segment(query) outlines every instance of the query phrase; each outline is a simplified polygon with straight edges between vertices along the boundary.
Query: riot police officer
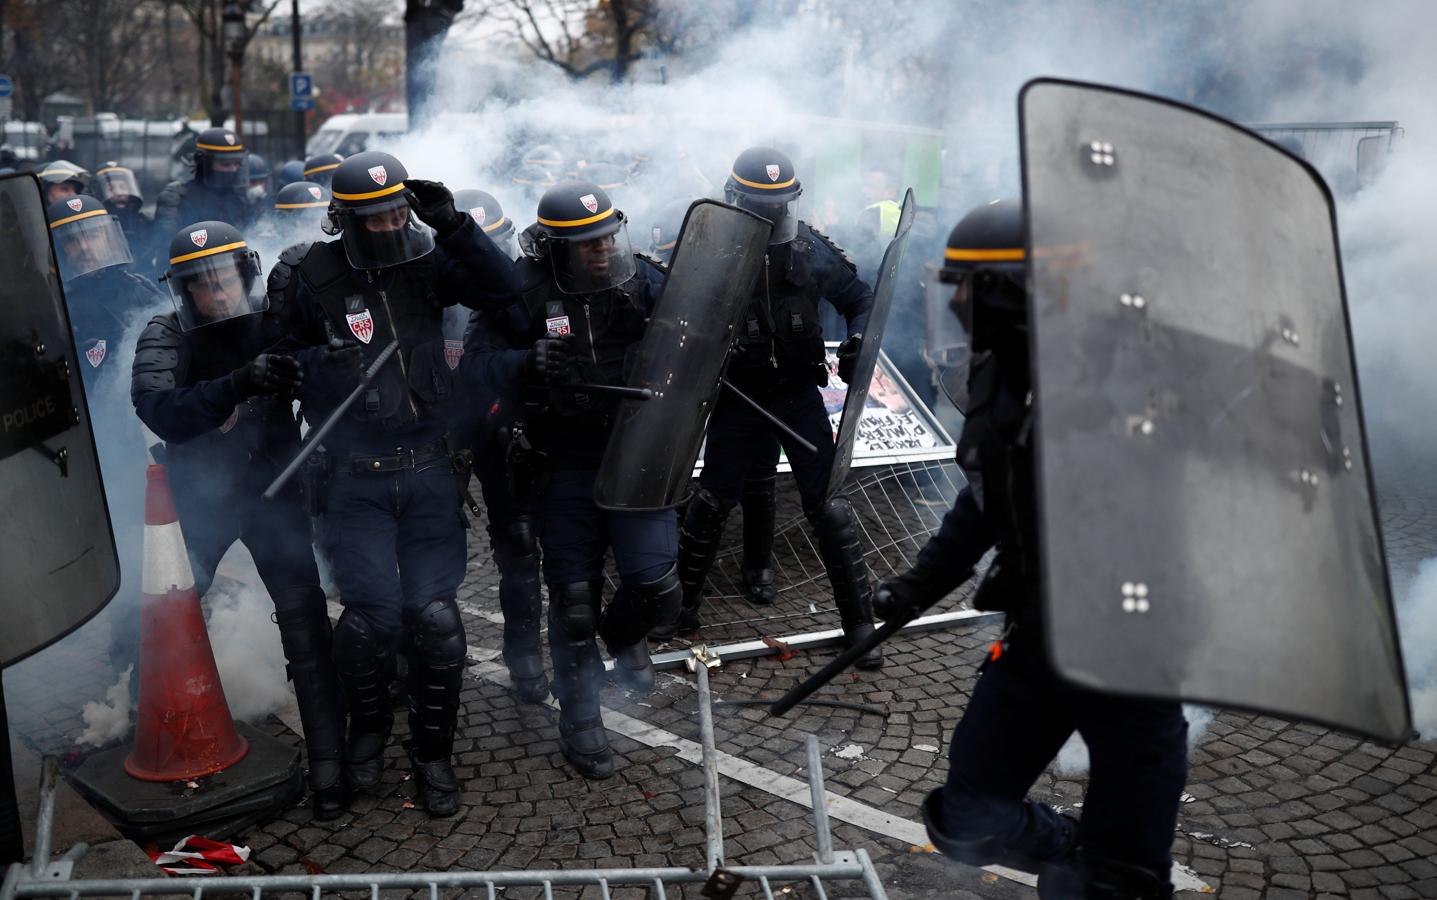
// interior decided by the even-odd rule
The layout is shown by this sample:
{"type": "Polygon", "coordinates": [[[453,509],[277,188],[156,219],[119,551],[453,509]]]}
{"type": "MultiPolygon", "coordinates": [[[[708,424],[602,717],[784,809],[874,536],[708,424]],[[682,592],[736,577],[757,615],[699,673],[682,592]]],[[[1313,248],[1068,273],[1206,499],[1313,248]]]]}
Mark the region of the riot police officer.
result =
{"type": "Polygon", "coordinates": [[[158,235],[172,235],[185,223],[209,220],[227,222],[240,229],[247,227],[251,217],[251,209],[246,199],[247,179],[247,155],[245,147],[236,134],[223,128],[214,127],[203,130],[197,137],[193,152],[194,168],[192,180],[174,180],[162,190],[156,202],[155,229],[158,235]]]}
{"type": "Polygon", "coordinates": [[[252,206],[262,204],[270,192],[269,182],[271,173],[267,161],[257,153],[250,152],[246,156],[245,173],[246,199],[252,206]]]}
{"type": "Polygon", "coordinates": [[[165,442],[164,458],[200,595],[208,590],[220,560],[237,539],[248,548],[271,599],[300,712],[310,766],[308,777],[316,818],[331,819],[343,814],[348,802],[341,774],[342,725],[327,610],[308,536],[308,525],[293,491],[267,504],[259,494],[299,447],[299,431],[290,403],[303,375],[293,356],[265,352],[261,314],[266,308],[259,259],[240,232],[227,223],[204,220],[181,229],[170,244],[165,276],[176,309],[152,319],[139,338],[133,365],[130,396],[140,419],[165,442]]]}
{"type": "Polygon", "coordinates": [[[398,345],[325,441],[331,463],[324,527],[328,554],[345,609],[335,629],[335,654],[350,719],[345,755],[347,777],[354,788],[374,789],[380,782],[384,749],[391,726],[386,677],[404,629],[413,642],[409,690],[412,764],[421,802],[433,817],[457,812],[461,787],[450,762],[465,662],[466,640],[454,595],[465,574],[466,540],[459,481],[468,482],[467,470],[457,476],[448,434],[456,381],[443,356],[442,311],[457,302],[471,308],[509,306],[520,296],[511,261],[454,204],[450,191],[441,184],[410,178],[402,164],[388,153],[364,152],[348,158],[335,170],[327,231],[340,239],[313,244],[301,262],[286,312],[291,339],[306,374],[300,396],[307,419],[321,422],[354,390],[361,366],[372,367],[391,344],[398,345]]]}
{"type": "Polygon", "coordinates": [[[59,159],[46,164],[39,174],[47,207],[57,201],[73,197],[84,192],[90,176],[85,169],[67,160],[59,159]]]}
{"type": "Polygon", "coordinates": [[[1044,897],[1169,898],[1170,847],[1186,770],[1186,723],[1177,702],[1120,697],[1070,685],[1054,674],[1048,662],[1041,611],[1031,403],[1022,201],[1010,199],[980,207],[963,218],[949,234],[941,276],[953,291],[951,305],[971,337],[973,353],[967,413],[957,457],[969,479],[940,528],[919,554],[914,568],[879,587],[877,604],[883,617],[910,618],[960,585],[990,547],[998,551],[974,597],[975,607],[1007,612],[1006,638],[994,646],[951,742],[948,780],[923,803],[924,818],[932,843],[944,854],[975,866],[998,862],[1040,873],[1039,894],[1044,897]],[[1080,824],[1025,795],[1075,729],[1086,739],[1092,762],[1092,778],[1080,824]]]}
{"type": "Polygon", "coordinates": [[[640,340],[664,279],[659,265],[630,251],[625,218],[601,187],[588,182],[566,182],[549,189],[538,203],[537,222],[527,228],[519,243],[527,253],[518,266],[524,285],[523,301],[506,316],[471,332],[466,360],[484,367],[488,379],[511,401],[530,399],[525,442],[533,452],[510,463],[516,470],[539,454],[548,472],[536,494],[544,576],[549,588],[549,633],[555,692],[561,708],[559,743],[565,758],[586,778],[607,778],[615,768],[601,717],[599,695],[604,670],[595,638],[601,636],[615,660],[615,676],[624,687],[640,692],[651,691],[655,680],[645,638],[653,624],[671,621],[679,606],[680,587],[675,566],[676,526],[674,512],[615,512],[598,509],[594,501],[595,481],[617,405],[612,397],[582,390],[584,384],[622,385],[627,352],[640,340]],[[607,608],[602,605],[604,558],[611,548],[621,584],[607,608]]]}
{"type": "Polygon", "coordinates": [[[470,189],[455,192],[456,207],[462,212],[467,212],[487,235],[511,258],[517,259],[519,255],[517,240],[517,231],[511,218],[507,217],[500,203],[492,194],[482,190],[470,189]]]}
{"type": "Polygon", "coordinates": [[[276,182],[277,187],[281,189],[287,185],[306,180],[304,176],[305,160],[291,159],[282,164],[279,170],[276,182]]]}
{"type": "Polygon", "coordinates": [[[144,200],[133,171],[114,162],[107,162],[97,170],[89,186],[90,190],[118,220],[131,247],[131,255],[137,258],[140,269],[147,274],[154,270],[148,268],[154,254],[154,225],[152,220],[142,212],[144,200]]]}
{"type": "Polygon", "coordinates": [[[120,348],[120,339],[133,316],[163,299],[154,285],[129,270],[133,257],[119,219],[92,195],[78,195],[55,202],[48,210],[49,224],[54,240],[77,350],[89,365],[81,367],[87,389],[93,390],[100,376],[110,370],[104,366],[120,348]]]}
{"type": "MultiPolygon", "coordinates": [[[[279,191],[269,209],[256,225],[256,235],[284,246],[302,243],[306,249],[309,243],[321,236],[331,198],[329,191],[316,183],[301,181],[284,186],[279,191]]],[[[297,257],[291,265],[297,264],[297,257]]]]}
{"type": "MultiPolygon", "coordinates": [[[[847,319],[847,335],[838,349],[840,377],[851,374],[873,299],[871,288],[859,279],[852,263],[827,238],[797,218],[796,204],[802,189],[790,157],[773,148],[753,147],[738,155],[725,188],[726,200],[770,220],[773,226],[768,255],[729,365],[728,380],[818,448],[812,453],[776,433],[770,422],[732,394],[721,394],[710,420],[700,487],[689,500],[681,531],[680,567],[685,603],[677,626],[697,629],[704,580],[713,563],[726,518],[743,493],[745,478],[771,476],[777,461],[775,443],[784,443],[806,515],[814,530],[835,597],[844,633],[851,643],[872,631],[871,591],[852,510],[846,496],[824,497],[835,454],[832,427],[818,388],[828,382],[824,337],[819,324],[819,300],[826,300],[847,319]]],[[[883,663],[877,649],[857,664],[870,669],[883,663]]]]}

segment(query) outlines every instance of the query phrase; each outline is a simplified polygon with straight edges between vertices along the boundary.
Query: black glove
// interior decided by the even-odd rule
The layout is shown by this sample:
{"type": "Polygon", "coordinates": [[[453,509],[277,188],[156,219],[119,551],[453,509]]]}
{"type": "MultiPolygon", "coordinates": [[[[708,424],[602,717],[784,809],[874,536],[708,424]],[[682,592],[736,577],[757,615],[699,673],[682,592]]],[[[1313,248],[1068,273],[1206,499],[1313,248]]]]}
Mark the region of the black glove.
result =
{"type": "Polygon", "coordinates": [[[554,381],[570,371],[574,363],[573,351],[567,340],[547,335],[534,343],[525,360],[525,372],[534,381],[554,381]]]}
{"type": "Polygon", "coordinates": [[[973,569],[945,572],[917,566],[907,572],[885,580],[879,584],[874,593],[873,606],[875,614],[885,622],[895,619],[906,622],[916,618],[971,577],[973,569]]]}
{"type": "Polygon", "coordinates": [[[331,336],[325,351],[320,360],[321,364],[335,377],[358,379],[363,370],[363,348],[359,344],[331,336]]]}
{"type": "Polygon", "coordinates": [[[279,354],[263,354],[232,372],[232,378],[237,392],[242,399],[263,395],[292,394],[302,382],[302,370],[297,360],[291,356],[279,354]]]}
{"type": "Polygon", "coordinates": [[[836,353],[838,362],[838,375],[845,384],[853,388],[852,378],[862,346],[863,334],[857,334],[848,338],[838,346],[836,353]]]}
{"type": "Polygon", "coordinates": [[[405,184],[412,194],[415,212],[419,219],[433,228],[441,238],[447,237],[457,231],[463,224],[465,216],[456,209],[452,192],[443,184],[439,182],[407,178],[405,184]]]}

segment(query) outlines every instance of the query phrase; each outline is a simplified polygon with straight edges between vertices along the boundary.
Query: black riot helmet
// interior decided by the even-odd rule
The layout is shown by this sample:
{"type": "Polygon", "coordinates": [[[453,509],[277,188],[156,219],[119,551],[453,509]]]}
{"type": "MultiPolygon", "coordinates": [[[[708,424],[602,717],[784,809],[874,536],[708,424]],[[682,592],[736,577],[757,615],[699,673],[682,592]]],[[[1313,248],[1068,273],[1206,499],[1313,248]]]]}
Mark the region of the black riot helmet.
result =
{"type": "Polygon", "coordinates": [[[210,188],[238,188],[247,186],[247,154],[243,143],[234,132],[218,127],[212,127],[200,132],[196,140],[194,154],[196,180],[210,188]]]}
{"type": "Polygon", "coordinates": [[[109,210],[126,209],[138,212],[143,205],[143,200],[135,174],[130,168],[119,165],[115,162],[107,162],[96,171],[91,183],[92,192],[109,210]]]}
{"type": "Polygon", "coordinates": [[[319,154],[310,158],[303,163],[302,175],[304,180],[320,184],[325,186],[329,186],[344,158],[336,153],[319,154]]]}
{"type": "Polygon", "coordinates": [[[968,213],[950,232],[937,282],[955,288],[949,304],[973,342],[974,352],[983,350],[999,328],[1026,328],[1026,283],[1027,265],[1022,201],[1016,197],[989,202],[968,213]]]}
{"type": "Polygon", "coordinates": [[[404,183],[408,171],[393,155],[377,151],[365,151],[345,159],[334,172],[326,233],[341,235],[347,258],[355,269],[372,270],[398,265],[422,257],[435,247],[433,231],[413,216],[411,193],[404,183]]]}
{"type": "Polygon", "coordinates": [[[326,212],[331,200],[330,192],[320,185],[305,181],[300,181],[283,186],[277,194],[273,205],[278,221],[284,222],[286,226],[293,225],[308,231],[319,229],[326,220],[326,212]]]}
{"type": "Polygon", "coordinates": [[[132,263],[132,255],[119,220],[94,196],[80,195],[56,201],[48,207],[47,214],[62,278],[67,282],[103,269],[132,263]]]}
{"type": "Polygon", "coordinates": [[[789,242],[797,235],[797,200],[802,191],[792,160],[784,153],[770,147],[751,147],[740,154],[734,161],[730,175],[725,184],[725,201],[771,221],[773,228],[769,243],[775,245],[789,242]]]}
{"type": "Polygon", "coordinates": [[[454,201],[457,209],[470,215],[483,232],[487,235],[512,259],[518,256],[514,222],[506,216],[499,202],[493,195],[481,190],[467,189],[454,192],[454,201]]]}
{"type": "Polygon", "coordinates": [[[183,228],[174,235],[169,248],[169,267],[159,278],[168,286],[181,329],[188,332],[201,327],[256,314],[268,309],[268,297],[263,288],[262,271],[258,254],[249,248],[242,234],[228,223],[217,221],[202,221],[183,228]]]}
{"type": "Polygon", "coordinates": [[[280,187],[306,180],[304,176],[305,161],[296,159],[291,159],[282,164],[277,177],[277,183],[280,187]]]}
{"type": "Polygon", "coordinates": [[[628,236],[625,215],[616,208],[605,190],[590,182],[568,181],[550,188],[539,200],[536,223],[530,227],[535,252],[550,259],[558,288],[567,293],[582,294],[600,291],[623,284],[635,275],[636,266],[628,236]]]}
{"type": "Polygon", "coordinates": [[[61,159],[47,163],[38,175],[43,187],[46,205],[83,193],[90,178],[88,171],[67,160],[61,159]]]}

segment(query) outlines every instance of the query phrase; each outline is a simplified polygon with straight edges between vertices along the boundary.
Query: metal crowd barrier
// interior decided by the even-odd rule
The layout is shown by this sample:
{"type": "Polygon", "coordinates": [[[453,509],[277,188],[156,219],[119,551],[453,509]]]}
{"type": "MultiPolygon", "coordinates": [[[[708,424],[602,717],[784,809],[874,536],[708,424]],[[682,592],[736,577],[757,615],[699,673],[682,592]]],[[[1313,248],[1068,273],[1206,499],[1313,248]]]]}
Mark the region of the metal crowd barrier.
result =
{"type": "Polygon", "coordinates": [[[775,885],[803,885],[819,900],[826,900],[825,882],[860,882],[871,900],[888,899],[866,850],[835,851],[827,815],[821,757],[817,738],[810,734],[806,738],[807,765],[817,849],[813,863],[763,866],[729,865],[725,856],[718,766],[716,755],[708,671],[704,656],[696,655],[688,661],[697,678],[704,774],[705,866],[620,869],[513,870],[241,876],[204,876],[70,880],[74,864],[88,848],[82,842],[57,859],[51,859],[51,838],[58,767],[53,757],[45,758],[33,859],[30,864],[13,863],[0,886],[0,899],[43,898],[186,896],[199,900],[207,896],[244,894],[256,900],[286,893],[307,895],[315,900],[344,891],[367,891],[371,900],[379,900],[381,890],[425,891],[431,900],[439,900],[443,891],[485,889],[490,900],[505,897],[508,887],[542,887],[545,900],[553,900],[555,887],[598,887],[602,899],[610,900],[613,886],[647,887],[652,900],[667,900],[670,885],[703,884],[703,896],[720,900],[733,896],[744,883],[756,883],[765,900],[775,900],[775,885]]]}

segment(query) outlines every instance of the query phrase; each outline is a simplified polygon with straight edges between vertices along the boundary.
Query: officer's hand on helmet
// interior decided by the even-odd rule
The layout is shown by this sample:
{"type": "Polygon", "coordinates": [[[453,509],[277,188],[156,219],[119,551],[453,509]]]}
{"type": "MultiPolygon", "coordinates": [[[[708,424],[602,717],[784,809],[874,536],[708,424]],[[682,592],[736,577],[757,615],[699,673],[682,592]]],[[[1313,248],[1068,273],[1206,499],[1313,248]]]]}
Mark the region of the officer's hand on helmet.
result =
{"type": "Polygon", "coordinates": [[[415,214],[426,224],[434,228],[440,237],[445,237],[455,232],[463,225],[465,216],[457,211],[452,192],[442,183],[411,178],[404,180],[413,197],[415,214]]]}
{"type": "Polygon", "coordinates": [[[241,398],[275,394],[292,394],[302,383],[302,370],[297,360],[291,356],[280,354],[262,354],[233,372],[232,376],[237,392],[241,398]]]}
{"type": "Polygon", "coordinates": [[[836,353],[838,362],[838,374],[841,380],[847,385],[851,385],[859,354],[862,348],[863,334],[857,334],[848,338],[838,346],[836,353]]]}
{"type": "Polygon", "coordinates": [[[333,374],[340,377],[358,378],[363,369],[363,350],[359,344],[331,336],[320,363],[333,374]]]}
{"type": "Polygon", "coordinates": [[[905,622],[916,618],[972,576],[972,569],[955,572],[939,572],[919,566],[899,575],[886,579],[879,584],[874,593],[873,608],[876,615],[885,622],[896,619],[905,622]]]}
{"type": "Polygon", "coordinates": [[[525,360],[525,370],[531,379],[541,381],[552,381],[562,377],[570,371],[574,363],[574,353],[568,342],[552,334],[547,334],[533,345],[525,360]]]}

